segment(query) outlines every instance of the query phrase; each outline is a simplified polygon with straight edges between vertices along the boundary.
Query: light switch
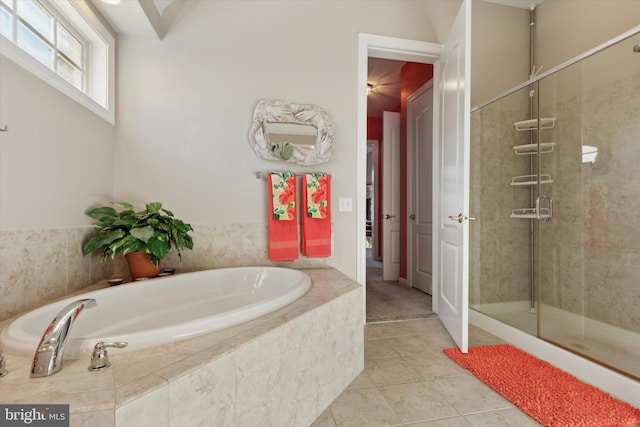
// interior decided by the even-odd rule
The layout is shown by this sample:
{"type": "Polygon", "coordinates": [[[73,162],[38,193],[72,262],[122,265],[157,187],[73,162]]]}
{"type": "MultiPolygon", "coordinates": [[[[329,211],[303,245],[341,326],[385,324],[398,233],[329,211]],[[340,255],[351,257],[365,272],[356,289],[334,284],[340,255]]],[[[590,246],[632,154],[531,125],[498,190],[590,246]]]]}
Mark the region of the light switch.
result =
{"type": "Polygon", "coordinates": [[[351,212],[352,210],[352,198],[348,197],[340,197],[339,200],[339,205],[338,207],[340,212],[351,212]]]}

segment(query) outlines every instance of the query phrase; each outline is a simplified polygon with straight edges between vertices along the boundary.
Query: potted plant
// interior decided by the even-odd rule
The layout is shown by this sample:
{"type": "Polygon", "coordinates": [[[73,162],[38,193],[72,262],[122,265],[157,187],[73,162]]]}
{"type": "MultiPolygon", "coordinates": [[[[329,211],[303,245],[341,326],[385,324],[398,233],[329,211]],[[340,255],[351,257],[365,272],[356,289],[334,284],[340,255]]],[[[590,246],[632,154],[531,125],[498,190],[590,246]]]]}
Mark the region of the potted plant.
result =
{"type": "Polygon", "coordinates": [[[176,218],[172,212],[162,207],[162,203],[158,202],[147,203],[144,210],[136,212],[130,203],[120,202],[113,205],[123,209],[119,211],[110,206],[99,207],[91,210],[85,214],[98,221],[95,227],[97,233],[82,247],[83,256],[97,250],[102,251],[100,260],[114,259],[116,255],[123,254],[127,260],[132,278],[153,277],[158,275],[161,261],[174,245],[180,258],[183,250],[193,248],[193,239],[188,233],[193,231],[192,226],[176,218]],[[142,262],[143,267],[139,269],[137,263],[142,262]]]}

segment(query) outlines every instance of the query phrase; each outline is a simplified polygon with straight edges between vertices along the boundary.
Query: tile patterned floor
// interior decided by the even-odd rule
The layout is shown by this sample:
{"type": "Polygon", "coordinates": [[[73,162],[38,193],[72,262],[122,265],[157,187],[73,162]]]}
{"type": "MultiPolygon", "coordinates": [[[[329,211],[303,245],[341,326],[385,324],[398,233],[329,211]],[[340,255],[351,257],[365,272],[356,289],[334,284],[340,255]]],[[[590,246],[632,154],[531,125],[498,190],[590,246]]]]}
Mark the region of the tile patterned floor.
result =
{"type": "MultiPolygon", "coordinates": [[[[443,354],[442,349],[455,346],[438,317],[414,320],[369,324],[365,326],[365,369],[312,425],[312,427],[327,427],[360,426],[367,427],[390,426],[434,427],[447,426],[526,427],[540,425],[443,354]]],[[[482,345],[501,343],[498,338],[477,327],[470,326],[470,345],[482,345]]]]}
{"type": "MultiPolygon", "coordinates": [[[[538,424],[445,355],[442,349],[456,346],[440,321],[431,310],[431,296],[396,282],[382,281],[382,264],[367,258],[367,324],[365,328],[365,369],[312,425],[312,427],[354,427],[401,426],[424,427],[464,426],[519,427],[538,426],[538,424]]],[[[502,343],[500,339],[470,324],[470,346],[502,343]]]]}

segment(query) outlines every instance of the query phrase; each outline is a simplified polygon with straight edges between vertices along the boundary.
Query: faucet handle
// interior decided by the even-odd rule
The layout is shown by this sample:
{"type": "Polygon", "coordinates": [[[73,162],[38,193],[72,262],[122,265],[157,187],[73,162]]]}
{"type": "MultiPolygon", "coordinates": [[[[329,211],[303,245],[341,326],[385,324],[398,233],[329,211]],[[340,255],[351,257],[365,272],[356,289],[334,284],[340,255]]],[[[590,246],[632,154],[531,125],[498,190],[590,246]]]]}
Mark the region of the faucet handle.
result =
{"type": "Polygon", "coordinates": [[[105,342],[99,341],[95,346],[91,356],[90,366],[88,368],[89,371],[98,371],[109,367],[111,364],[109,361],[108,353],[106,347],[124,348],[129,344],[126,342],[105,342]]]}

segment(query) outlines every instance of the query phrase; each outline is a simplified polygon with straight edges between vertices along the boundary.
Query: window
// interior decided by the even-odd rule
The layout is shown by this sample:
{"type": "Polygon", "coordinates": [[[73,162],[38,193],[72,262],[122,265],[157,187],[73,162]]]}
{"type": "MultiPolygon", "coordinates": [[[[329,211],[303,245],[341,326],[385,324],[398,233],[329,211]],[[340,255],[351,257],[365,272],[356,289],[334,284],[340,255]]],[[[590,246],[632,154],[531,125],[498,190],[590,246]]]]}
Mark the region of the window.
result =
{"type": "Polygon", "coordinates": [[[3,24],[1,28],[2,34],[15,43],[40,62],[55,72],[67,81],[80,90],[84,90],[85,64],[85,50],[87,42],[83,40],[79,34],[70,29],[70,25],[65,25],[61,18],[53,14],[37,1],[33,0],[3,0],[0,4],[3,24]]]}
{"type": "Polygon", "coordinates": [[[112,123],[114,122],[113,99],[114,88],[113,81],[114,68],[113,64],[115,40],[109,31],[102,24],[85,2],[78,0],[0,0],[0,51],[6,56],[112,123]]]}

